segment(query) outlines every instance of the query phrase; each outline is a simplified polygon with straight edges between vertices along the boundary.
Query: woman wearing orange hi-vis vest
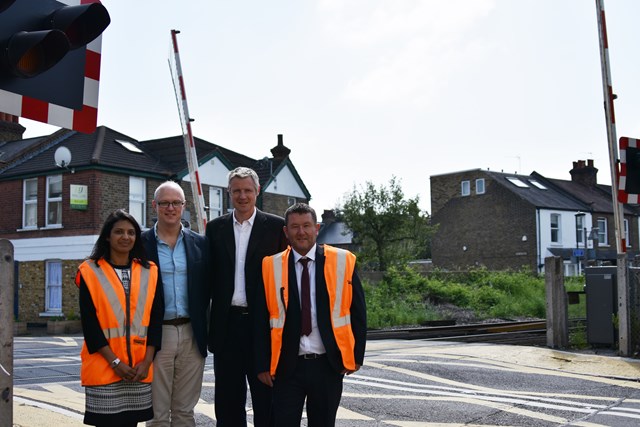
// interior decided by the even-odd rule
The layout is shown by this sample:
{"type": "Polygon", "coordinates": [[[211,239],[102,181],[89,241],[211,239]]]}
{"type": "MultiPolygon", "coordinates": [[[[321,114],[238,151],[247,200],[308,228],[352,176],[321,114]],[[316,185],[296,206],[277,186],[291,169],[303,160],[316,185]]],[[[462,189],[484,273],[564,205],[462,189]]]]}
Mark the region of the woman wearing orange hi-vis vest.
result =
{"type": "Polygon", "coordinates": [[[315,245],[319,227],[314,209],[305,204],[300,203],[290,206],[285,213],[285,233],[291,246],[284,251],[263,259],[263,284],[257,294],[254,336],[256,370],[260,381],[273,388],[272,408],[275,427],[299,427],[305,403],[308,425],[314,427],[334,427],[342,392],[343,377],[358,371],[363,363],[366,341],[366,307],[364,293],[355,268],[356,258],[351,252],[326,245],[315,245]]]}
{"type": "Polygon", "coordinates": [[[80,311],[85,341],[81,353],[81,382],[85,389],[85,424],[100,426],[135,426],[140,422],[153,418],[151,383],[153,377],[152,362],[155,354],[160,348],[162,332],[163,305],[162,292],[157,285],[158,267],[147,259],[141,240],[141,229],[133,216],[123,210],[119,209],[109,215],[89,258],[79,266],[75,281],[80,291],[80,311]]]}

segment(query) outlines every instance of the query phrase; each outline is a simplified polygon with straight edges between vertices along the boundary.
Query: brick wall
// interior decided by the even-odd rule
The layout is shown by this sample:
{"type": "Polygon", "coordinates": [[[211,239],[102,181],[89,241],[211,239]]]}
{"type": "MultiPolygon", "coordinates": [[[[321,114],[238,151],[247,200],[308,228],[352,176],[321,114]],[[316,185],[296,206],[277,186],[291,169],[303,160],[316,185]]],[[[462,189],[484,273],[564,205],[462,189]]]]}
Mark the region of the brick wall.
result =
{"type": "Polygon", "coordinates": [[[431,221],[439,227],[432,241],[433,266],[451,269],[464,269],[474,266],[485,266],[490,269],[517,269],[524,266],[536,272],[536,243],[535,208],[522,200],[501,185],[493,181],[491,177],[480,170],[476,170],[431,178],[432,204],[433,212],[431,221]],[[471,184],[471,195],[461,197],[460,185],[462,180],[469,180],[471,184]],[[474,181],[479,178],[485,178],[485,194],[476,194],[474,181]]]}
{"type": "MultiPolygon", "coordinates": [[[[20,262],[18,272],[18,282],[20,286],[18,292],[19,314],[19,320],[31,323],[44,323],[49,318],[40,314],[45,312],[46,298],[46,261],[30,261],[28,262],[20,262]]],[[[82,260],[64,260],[62,263],[62,313],[67,316],[72,315],[79,315],[79,305],[78,300],[79,296],[78,289],[74,282],[76,272],[78,267],[82,260]]]]}
{"type": "MultiPolygon", "coordinates": [[[[290,196],[280,195],[268,193],[263,195],[262,204],[262,211],[274,214],[283,217],[285,212],[289,206],[289,200],[290,196]]],[[[296,198],[296,202],[307,203],[309,202],[306,199],[300,198],[296,198]]],[[[320,216],[322,212],[317,213],[318,217],[318,221],[320,221],[320,216]]]]}

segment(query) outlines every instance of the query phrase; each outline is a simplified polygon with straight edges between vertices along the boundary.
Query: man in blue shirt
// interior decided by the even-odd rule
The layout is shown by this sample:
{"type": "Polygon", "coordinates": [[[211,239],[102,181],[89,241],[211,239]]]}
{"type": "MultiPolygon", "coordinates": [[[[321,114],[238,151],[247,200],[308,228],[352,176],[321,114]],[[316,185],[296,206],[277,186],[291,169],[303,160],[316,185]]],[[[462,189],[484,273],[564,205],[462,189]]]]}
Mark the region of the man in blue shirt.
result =
{"type": "Polygon", "coordinates": [[[149,258],[159,266],[159,286],[162,286],[165,305],[162,335],[162,349],[156,356],[154,362],[154,379],[152,383],[154,417],[146,426],[195,426],[194,408],[200,398],[205,361],[207,354],[207,322],[211,289],[209,275],[209,248],[205,237],[183,227],[181,219],[186,201],[182,188],[176,182],[166,181],[155,190],[152,206],[157,214],[157,221],[154,227],[142,233],[142,239],[149,258]]]}

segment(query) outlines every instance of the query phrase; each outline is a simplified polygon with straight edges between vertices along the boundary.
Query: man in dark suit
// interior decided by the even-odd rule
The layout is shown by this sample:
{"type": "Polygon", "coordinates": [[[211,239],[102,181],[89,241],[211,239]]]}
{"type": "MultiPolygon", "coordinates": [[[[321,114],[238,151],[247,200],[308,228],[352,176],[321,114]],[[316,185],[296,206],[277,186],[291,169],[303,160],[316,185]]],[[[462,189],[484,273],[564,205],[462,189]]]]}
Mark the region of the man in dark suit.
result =
{"type": "Polygon", "coordinates": [[[280,427],[300,426],[305,399],[309,427],[334,426],[341,395],[344,375],[357,371],[363,363],[366,340],[366,310],[364,293],[355,268],[355,256],[351,252],[326,245],[317,247],[316,239],[319,228],[315,211],[307,205],[299,203],[292,206],[285,212],[286,232],[291,248],[273,256],[265,258],[263,262],[263,285],[259,291],[260,306],[256,307],[255,326],[256,367],[260,381],[273,388],[273,407],[275,426],[280,427]]]}
{"type": "Polygon", "coordinates": [[[147,426],[195,426],[194,408],[200,398],[205,361],[207,354],[207,323],[211,290],[209,248],[205,237],[183,227],[181,217],[186,202],[182,188],[175,182],[167,181],[156,188],[152,205],[157,214],[157,221],[154,227],[142,233],[142,239],[149,259],[159,266],[158,286],[162,286],[165,304],[162,334],[162,349],[154,358],[154,379],[152,383],[152,394],[154,413],[154,419],[147,422],[147,426]]]}
{"type": "Polygon", "coordinates": [[[252,169],[241,167],[230,172],[228,176],[228,189],[234,209],[232,213],[216,218],[207,224],[206,231],[210,246],[213,274],[212,312],[209,334],[209,349],[214,355],[215,389],[215,411],[217,427],[239,427],[247,425],[245,408],[248,380],[254,413],[253,424],[257,427],[270,426],[271,408],[271,389],[260,382],[253,368],[253,353],[252,322],[255,294],[260,282],[262,259],[286,248],[286,238],[283,231],[284,218],[262,212],[255,207],[260,188],[257,174],[252,169]]]}

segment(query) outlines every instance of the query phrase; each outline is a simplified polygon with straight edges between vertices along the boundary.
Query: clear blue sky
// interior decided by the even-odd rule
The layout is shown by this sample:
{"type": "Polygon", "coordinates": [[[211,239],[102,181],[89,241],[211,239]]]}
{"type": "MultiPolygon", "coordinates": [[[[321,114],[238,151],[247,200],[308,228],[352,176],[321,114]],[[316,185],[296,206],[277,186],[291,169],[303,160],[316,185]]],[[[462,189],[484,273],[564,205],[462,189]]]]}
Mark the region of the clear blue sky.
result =
{"type": "MultiPolygon", "coordinates": [[[[595,0],[283,0],[129,1],[103,0],[113,20],[103,36],[99,112],[98,122],[141,140],[180,134],[180,124],[168,64],[171,28],[180,30],[179,45],[194,135],[257,159],[269,155],[280,133],[296,167],[312,195],[311,205],[319,211],[339,205],[345,194],[368,180],[380,185],[396,175],[407,197],[420,196],[422,208],[430,212],[429,176],[479,167],[527,174],[536,171],[550,178],[569,179],[572,161],[594,159],[600,183],[610,184],[609,155],[606,137],[595,0]]],[[[640,0],[605,0],[613,88],[618,97],[615,106],[618,136],[640,137],[639,32],[640,0]]],[[[27,137],[46,134],[57,128],[22,119],[27,137]]]]}

